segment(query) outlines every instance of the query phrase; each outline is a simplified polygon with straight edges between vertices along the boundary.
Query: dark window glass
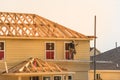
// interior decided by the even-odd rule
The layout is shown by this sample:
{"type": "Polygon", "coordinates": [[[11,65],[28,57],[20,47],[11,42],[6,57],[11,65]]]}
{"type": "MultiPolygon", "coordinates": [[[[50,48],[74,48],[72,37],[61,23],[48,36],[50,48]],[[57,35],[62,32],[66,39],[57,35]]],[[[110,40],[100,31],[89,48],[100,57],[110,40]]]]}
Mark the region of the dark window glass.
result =
{"type": "Polygon", "coordinates": [[[39,77],[37,76],[33,76],[35,77],[30,77],[30,80],[39,80],[39,77]]]}
{"type": "Polygon", "coordinates": [[[3,60],[4,58],[4,42],[0,42],[0,60],[3,60]]]}
{"type": "Polygon", "coordinates": [[[54,43],[46,43],[46,59],[54,59],[54,43]]]}
{"type": "Polygon", "coordinates": [[[4,42],[0,42],[0,50],[4,50],[4,42]]]}
{"type": "Polygon", "coordinates": [[[65,43],[65,50],[69,50],[69,43],[65,43]]]}
{"type": "Polygon", "coordinates": [[[65,58],[68,60],[72,60],[73,59],[73,55],[74,54],[70,53],[70,49],[69,44],[71,43],[65,43],[65,58]]]}
{"type": "Polygon", "coordinates": [[[96,78],[98,79],[102,79],[100,77],[100,74],[96,74],[96,78]]]}
{"type": "Polygon", "coordinates": [[[50,77],[43,77],[43,80],[50,80],[50,77]]]}
{"type": "Polygon", "coordinates": [[[54,80],[61,80],[61,76],[54,76],[54,80]]]}
{"type": "Polygon", "coordinates": [[[68,80],[72,80],[72,76],[68,76],[68,80]]]}
{"type": "Polygon", "coordinates": [[[46,43],[46,50],[54,50],[54,43],[46,43]]]}

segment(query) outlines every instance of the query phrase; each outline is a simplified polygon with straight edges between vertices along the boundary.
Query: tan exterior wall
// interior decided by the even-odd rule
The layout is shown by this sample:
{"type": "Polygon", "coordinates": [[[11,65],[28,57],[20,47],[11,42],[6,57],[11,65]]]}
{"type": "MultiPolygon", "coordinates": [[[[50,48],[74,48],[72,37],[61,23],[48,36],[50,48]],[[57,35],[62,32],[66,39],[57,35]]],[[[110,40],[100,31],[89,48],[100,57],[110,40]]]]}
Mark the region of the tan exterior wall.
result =
{"type": "Polygon", "coordinates": [[[88,80],[88,74],[89,66],[88,68],[89,64],[90,63],[76,62],[70,62],[66,61],[62,62],[58,61],[60,62],[54,62],[60,66],[64,67],[65,68],[69,70],[67,71],[70,71],[75,72],[74,79],[72,80],[88,80]]]}
{"type": "MultiPolygon", "coordinates": [[[[8,65],[8,69],[9,68],[28,58],[33,57],[37,57],[42,59],[45,60],[45,43],[50,41],[48,39],[48,41],[42,40],[24,40],[10,39],[8,40],[0,40],[1,41],[5,41],[5,61],[6,61],[8,65]]],[[[76,74],[74,78],[76,78],[73,80],[88,80],[88,73],[89,67],[89,63],[84,62],[80,63],[74,62],[55,62],[58,64],[65,67],[66,68],[70,70],[68,71],[72,71],[76,72],[76,74]]],[[[85,40],[83,42],[83,40],[81,41],[77,41],[75,42],[79,45],[76,46],[76,50],[77,52],[75,56],[75,60],[79,60],[84,61],[89,60],[89,51],[90,47],[89,45],[89,41],[85,40]]],[[[55,44],[55,60],[64,60],[64,42],[68,42],[66,41],[62,41],[64,40],[58,41],[60,40],[54,41],[53,40],[50,42],[54,42],[55,44]]],[[[4,66],[0,66],[0,68],[1,70],[5,70],[4,63],[4,61],[0,61],[0,65],[2,64],[4,66]]],[[[14,80],[13,78],[12,80],[14,80]]]]}
{"type": "Polygon", "coordinates": [[[18,80],[18,77],[16,76],[0,76],[0,80],[18,80]]]}
{"type": "MultiPolygon", "coordinates": [[[[34,77],[32,76],[0,76],[0,80],[30,80],[30,77],[34,77]]],[[[39,77],[38,75],[39,79],[39,80],[43,80],[43,77],[50,77],[50,80],[54,80],[54,76],[60,76],[62,80],[63,80],[65,75],[40,75],[39,77]]],[[[70,76],[68,75],[66,75],[66,76],[70,76]]],[[[74,80],[74,78],[71,79],[74,80]]],[[[78,80],[79,80],[79,79],[78,78],[78,80]]]]}
{"type": "MultiPolygon", "coordinates": [[[[120,80],[120,70],[100,70],[96,72],[96,74],[100,74],[101,79],[104,80],[120,80]]],[[[94,80],[93,75],[94,77],[93,71],[89,71],[89,80],[94,80]]]]}
{"type": "Polygon", "coordinates": [[[75,59],[84,60],[88,60],[88,62],[90,57],[89,52],[90,46],[89,41],[82,41],[78,42],[75,42],[79,44],[76,46],[77,55],[76,53],[75,58],[75,59]]]}

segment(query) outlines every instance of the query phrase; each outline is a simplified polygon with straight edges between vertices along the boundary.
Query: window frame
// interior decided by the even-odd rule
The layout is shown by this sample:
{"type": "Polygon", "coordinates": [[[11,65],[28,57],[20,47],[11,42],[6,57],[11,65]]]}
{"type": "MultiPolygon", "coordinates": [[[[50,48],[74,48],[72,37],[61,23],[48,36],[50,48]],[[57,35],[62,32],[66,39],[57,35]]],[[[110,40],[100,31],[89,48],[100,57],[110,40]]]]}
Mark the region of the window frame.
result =
{"type": "Polygon", "coordinates": [[[54,75],[53,78],[53,80],[55,80],[54,77],[57,76],[61,77],[61,80],[63,80],[63,79],[62,75],[54,75]]]}
{"type": "Polygon", "coordinates": [[[44,76],[43,75],[42,80],[44,80],[45,77],[50,79],[51,80],[51,77],[49,76],[44,76]]]}
{"type": "Polygon", "coordinates": [[[39,76],[34,76],[30,77],[30,79],[28,80],[39,80],[39,76]]]}
{"type": "Polygon", "coordinates": [[[45,59],[48,60],[54,60],[55,59],[56,49],[56,45],[54,41],[46,41],[45,44],[45,59]],[[54,43],[54,51],[53,49],[54,54],[54,58],[52,59],[47,59],[46,52],[47,52],[46,47],[47,42],[48,43],[54,43]]]}
{"type": "Polygon", "coordinates": [[[96,79],[101,79],[101,76],[98,72],[96,75],[96,79]]]}
{"type": "Polygon", "coordinates": [[[68,80],[72,80],[73,80],[73,75],[72,74],[70,75],[68,75],[67,79],[68,77],[68,80]],[[70,79],[69,78],[69,76],[72,78],[70,79]]]}
{"type": "MultiPolygon", "coordinates": [[[[69,41],[65,41],[64,44],[64,59],[66,60],[74,60],[72,58],[70,59],[69,58],[67,59],[66,56],[66,43],[68,43],[68,44],[72,42],[69,41]]],[[[69,51],[69,50],[68,49],[68,51],[69,51]]]]}
{"type": "Polygon", "coordinates": [[[0,41],[1,42],[3,42],[4,43],[4,47],[2,51],[1,49],[0,51],[4,52],[3,55],[4,53],[3,59],[0,59],[1,60],[5,60],[5,45],[5,41],[0,41]]]}

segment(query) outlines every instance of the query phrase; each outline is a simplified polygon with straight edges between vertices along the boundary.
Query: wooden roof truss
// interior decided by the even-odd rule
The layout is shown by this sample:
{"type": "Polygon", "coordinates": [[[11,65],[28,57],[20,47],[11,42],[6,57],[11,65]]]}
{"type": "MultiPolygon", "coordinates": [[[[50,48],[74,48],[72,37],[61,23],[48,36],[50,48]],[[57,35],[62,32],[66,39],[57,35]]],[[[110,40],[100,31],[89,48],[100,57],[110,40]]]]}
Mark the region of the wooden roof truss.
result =
{"type": "Polygon", "coordinates": [[[44,18],[34,14],[30,14],[18,13],[2,12],[0,12],[0,36],[3,36],[8,37],[6,36],[13,37],[38,37],[47,38],[45,37],[50,38],[88,38],[88,37],[84,35],[74,31],[70,29],[56,23],[44,18]]]}
{"type": "Polygon", "coordinates": [[[8,70],[8,73],[35,73],[38,72],[36,73],[45,72],[64,72],[68,70],[66,69],[65,69],[51,62],[47,62],[37,58],[31,58],[26,61],[23,61],[23,62],[13,67],[8,70]]]}

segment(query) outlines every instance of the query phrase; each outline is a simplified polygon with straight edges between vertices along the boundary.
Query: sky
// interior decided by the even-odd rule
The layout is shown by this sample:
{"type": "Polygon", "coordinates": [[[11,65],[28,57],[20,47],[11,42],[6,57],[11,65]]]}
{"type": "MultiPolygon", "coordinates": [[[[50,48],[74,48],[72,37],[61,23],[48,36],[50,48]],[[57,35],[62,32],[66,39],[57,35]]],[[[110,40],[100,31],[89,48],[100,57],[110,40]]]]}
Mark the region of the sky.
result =
{"type": "MultiPolygon", "coordinates": [[[[99,50],[102,52],[112,49],[116,47],[115,44],[117,41],[117,45],[120,46],[120,25],[120,0],[0,0],[0,11],[3,12],[12,12],[25,13],[29,13],[36,14],[58,23],[69,28],[74,30],[85,35],[94,35],[94,17],[96,14],[96,20],[97,25],[96,26],[97,38],[96,42],[98,43],[96,45],[98,50],[99,50]]],[[[93,47],[93,41],[91,41],[91,47],[93,47]]]]}

